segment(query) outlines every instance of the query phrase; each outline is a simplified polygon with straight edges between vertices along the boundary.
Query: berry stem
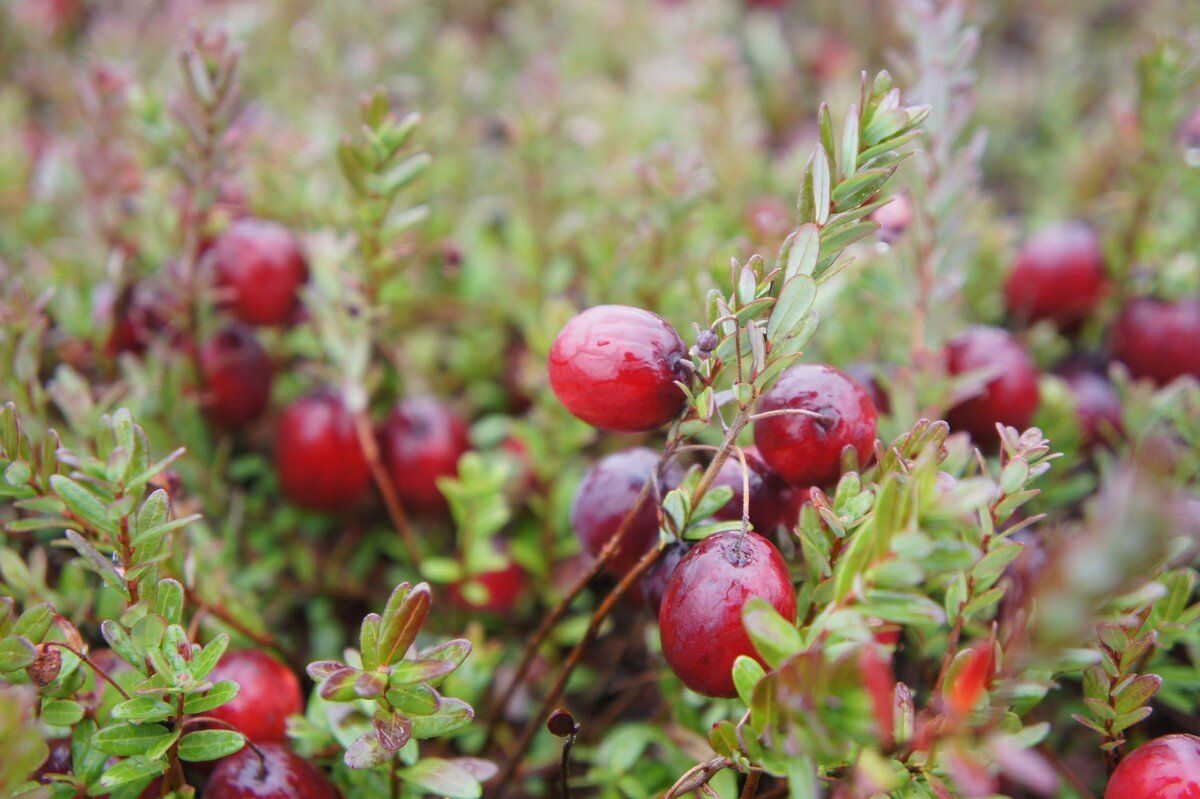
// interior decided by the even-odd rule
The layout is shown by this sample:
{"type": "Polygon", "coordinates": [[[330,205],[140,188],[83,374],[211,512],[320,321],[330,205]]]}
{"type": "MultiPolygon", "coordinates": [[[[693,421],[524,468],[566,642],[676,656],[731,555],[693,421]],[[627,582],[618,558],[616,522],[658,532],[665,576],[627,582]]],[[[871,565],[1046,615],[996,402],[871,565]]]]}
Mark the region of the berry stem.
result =
{"type": "Polygon", "coordinates": [[[116,689],[126,701],[131,699],[130,695],[104,670],[97,665],[83,653],[73,648],[66,644],[59,642],[49,641],[46,645],[58,648],[72,653],[91,669],[97,676],[102,678],[116,689]]]}
{"type": "Polygon", "coordinates": [[[416,538],[398,495],[383,464],[370,419],[365,410],[361,410],[355,413],[355,422],[357,437],[375,483],[382,497],[392,523],[399,535],[412,564],[416,569],[420,570],[422,559],[416,538]]]}

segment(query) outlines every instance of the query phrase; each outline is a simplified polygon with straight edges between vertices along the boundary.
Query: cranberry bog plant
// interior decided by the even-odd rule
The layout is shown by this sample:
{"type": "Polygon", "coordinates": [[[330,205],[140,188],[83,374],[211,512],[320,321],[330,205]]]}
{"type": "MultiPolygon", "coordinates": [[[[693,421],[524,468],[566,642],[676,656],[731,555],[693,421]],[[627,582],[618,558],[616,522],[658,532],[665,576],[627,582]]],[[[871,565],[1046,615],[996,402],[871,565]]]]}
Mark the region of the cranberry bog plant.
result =
{"type": "Polygon", "coordinates": [[[1200,777],[1200,7],[1171,0],[973,3],[966,0],[573,0],[462,0],[272,3],[255,0],[6,0],[0,17],[0,798],[249,799],[588,797],[1197,799],[1200,777]]]}

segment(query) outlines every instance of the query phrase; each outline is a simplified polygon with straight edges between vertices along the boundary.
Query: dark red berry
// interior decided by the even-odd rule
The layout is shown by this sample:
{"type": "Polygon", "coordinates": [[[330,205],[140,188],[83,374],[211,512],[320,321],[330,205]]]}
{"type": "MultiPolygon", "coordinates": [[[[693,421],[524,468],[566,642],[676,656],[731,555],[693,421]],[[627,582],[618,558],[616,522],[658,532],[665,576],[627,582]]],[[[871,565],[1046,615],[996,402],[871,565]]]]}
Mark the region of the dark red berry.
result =
{"type": "Polygon", "coordinates": [[[281,413],[275,451],[275,462],[283,493],[298,506],[311,510],[333,511],[343,509],[357,502],[369,489],[371,476],[368,465],[359,443],[352,414],[339,397],[331,392],[321,391],[295,400],[281,413]]]}
{"type": "Polygon", "coordinates": [[[977,326],[968,329],[949,343],[946,348],[947,367],[951,375],[983,371],[990,377],[978,393],[947,411],[946,419],[952,428],[967,431],[980,445],[995,442],[999,437],[994,425],[1000,423],[1020,429],[1027,428],[1039,403],[1038,373],[1032,360],[1021,344],[1007,331],[993,327],[977,326]]]}
{"type": "MultiPolygon", "coordinates": [[[[745,447],[743,451],[745,456],[750,490],[749,517],[756,531],[765,533],[774,531],[778,526],[787,526],[792,518],[794,501],[793,495],[796,489],[786,483],[774,473],[762,458],[756,447],[745,447]]],[[[735,454],[731,454],[722,466],[713,482],[714,486],[730,486],[734,492],[732,499],[713,515],[716,520],[735,521],[742,519],[744,488],[741,460],[735,454]]]]}
{"type": "Polygon", "coordinates": [[[241,427],[258,417],[266,409],[270,398],[273,374],[273,366],[270,358],[249,328],[239,324],[231,324],[220,331],[202,345],[199,351],[199,361],[204,390],[202,405],[207,415],[219,425],[231,428],[241,427]]]}
{"type": "Polygon", "coordinates": [[[795,594],[786,563],[776,548],[766,539],[753,532],[745,534],[731,531],[710,535],[694,546],[675,569],[662,600],[659,619],[664,656],[674,672],[687,687],[706,696],[729,697],[736,695],[731,672],[736,657],[745,655],[761,660],[747,634],[742,621],[742,608],[750,598],[759,597],[770,603],[785,619],[795,622],[797,611],[795,594]]]}
{"type": "Polygon", "coordinates": [[[1081,431],[1083,446],[1090,447],[1111,439],[1122,432],[1122,406],[1119,393],[1105,375],[1100,372],[1078,364],[1068,364],[1056,370],[1068,386],[1074,399],[1076,415],[1081,431]]]}
{"type": "Polygon", "coordinates": [[[221,761],[213,773],[204,791],[204,799],[340,799],[341,795],[327,773],[282,744],[259,744],[256,749],[248,746],[221,761]]]}
{"type": "Polygon", "coordinates": [[[110,356],[128,352],[136,354],[143,354],[157,335],[171,331],[172,319],[180,317],[183,311],[181,298],[160,287],[147,283],[139,283],[122,289],[118,294],[99,298],[93,315],[98,323],[110,323],[112,327],[106,345],[106,352],[110,356]]]}
{"type": "Polygon", "coordinates": [[[243,219],[235,222],[215,241],[207,257],[211,260],[217,285],[224,302],[232,313],[244,322],[255,325],[271,325],[284,323],[291,317],[298,303],[300,288],[308,278],[308,268],[295,236],[285,227],[275,222],[253,219],[243,219]]]}
{"type": "MultiPolygon", "coordinates": [[[[571,516],[572,525],[586,552],[595,558],[619,529],[658,464],[659,455],[648,448],[632,448],[606,456],[595,463],[583,478],[574,500],[571,516]]],[[[618,575],[627,573],[658,541],[658,515],[654,494],[652,489],[634,515],[614,556],[607,566],[618,575]]],[[[663,495],[678,485],[682,478],[682,470],[673,465],[659,478],[659,487],[663,495]]]]}
{"type": "Polygon", "coordinates": [[[1149,298],[1140,298],[1130,302],[1121,313],[1112,331],[1111,348],[1114,357],[1125,364],[1134,378],[1151,380],[1161,386],[1187,374],[1200,380],[1200,303],[1200,298],[1189,298],[1173,302],[1149,298]]]}
{"type": "Polygon", "coordinates": [[[381,434],[381,451],[388,472],[401,502],[417,511],[430,512],[444,511],[449,506],[438,485],[439,478],[457,476],[459,459],[470,447],[467,424],[451,407],[437,399],[429,397],[414,397],[399,401],[387,421],[381,434]]]}
{"type": "Polygon", "coordinates": [[[657,616],[668,582],[674,571],[691,547],[689,543],[676,541],[666,546],[662,555],[641,577],[640,586],[640,595],[646,606],[657,616]]]}
{"type": "Polygon", "coordinates": [[[1103,250],[1094,229],[1082,223],[1066,223],[1044,229],[1031,236],[1019,250],[1014,268],[1004,286],[1008,312],[1016,318],[1035,321],[1048,320],[1060,325],[1067,325],[1082,320],[1092,313],[1108,289],[1103,250]]]}
{"type": "Polygon", "coordinates": [[[466,581],[474,583],[486,593],[486,598],[481,600],[475,598],[473,594],[464,591],[463,582],[451,584],[451,597],[454,604],[461,608],[500,614],[512,613],[526,592],[528,585],[528,578],[524,569],[510,558],[508,564],[502,569],[487,571],[469,577],[466,581]]]}
{"type": "Polygon", "coordinates": [[[833,367],[816,364],[799,364],[786,370],[758,403],[759,413],[798,409],[815,413],[818,417],[797,413],[777,414],[755,422],[755,442],[762,457],[774,472],[793,485],[805,487],[832,483],[840,477],[843,448],[850,445],[857,452],[859,463],[865,465],[871,456],[876,435],[877,411],[868,394],[855,380],[833,367]]]}
{"type": "Polygon", "coordinates": [[[552,388],[560,401],[575,416],[600,429],[617,432],[637,432],[656,429],[678,415],[686,404],[686,397],[675,381],[689,381],[690,375],[684,363],[686,348],[679,334],[662,318],[648,311],[628,306],[604,305],[585,310],[568,322],[554,342],[549,357],[549,375],[552,388]]]}
{"type": "Polygon", "coordinates": [[[1123,758],[1109,780],[1103,799],[1195,799],[1200,796],[1200,739],[1193,735],[1175,734],[1157,738],[1141,746],[1123,758]]]}
{"type": "Polygon", "coordinates": [[[207,679],[211,681],[233,681],[240,686],[237,696],[229,702],[205,714],[235,727],[255,743],[286,742],[287,718],[303,713],[304,706],[300,683],[292,671],[263,652],[255,650],[233,650],[225,653],[207,679]]]}

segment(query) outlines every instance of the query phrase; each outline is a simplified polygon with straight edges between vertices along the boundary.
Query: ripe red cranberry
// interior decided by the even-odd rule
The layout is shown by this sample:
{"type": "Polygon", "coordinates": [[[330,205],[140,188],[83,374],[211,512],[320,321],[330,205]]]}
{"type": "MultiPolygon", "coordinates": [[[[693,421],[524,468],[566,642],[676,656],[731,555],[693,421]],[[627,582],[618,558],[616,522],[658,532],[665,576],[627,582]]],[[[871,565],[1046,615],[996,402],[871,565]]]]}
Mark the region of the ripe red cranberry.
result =
{"type": "MultiPolygon", "coordinates": [[[[452,602],[458,607],[498,614],[506,614],[512,612],[526,592],[528,585],[528,575],[521,566],[510,558],[508,564],[502,569],[484,572],[471,576],[469,580],[479,584],[486,591],[487,597],[484,601],[475,601],[464,594],[462,582],[450,585],[452,602]]],[[[503,550],[501,546],[497,545],[497,550],[503,550]]]]}
{"type": "Polygon", "coordinates": [[[241,427],[258,417],[266,409],[270,398],[274,365],[250,328],[237,324],[231,324],[222,329],[202,345],[199,351],[199,360],[204,389],[203,406],[208,416],[219,425],[231,428],[241,427]]]}
{"type": "Polygon", "coordinates": [[[355,503],[369,490],[371,476],[368,465],[359,443],[352,414],[336,394],[326,391],[320,391],[295,400],[285,408],[280,418],[275,451],[275,462],[283,493],[298,506],[312,510],[333,511],[343,509],[355,503]]]}
{"type": "Polygon", "coordinates": [[[341,794],[326,772],[282,744],[273,743],[247,747],[219,762],[204,790],[204,799],[341,799],[341,794]]]}
{"type": "Polygon", "coordinates": [[[949,372],[954,375],[985,369],[992,376],[979,393],[958,404],[947,412],[946,420],[952,428],[966,431],[980,444],[993,443],[999,438],[994,424],[1000,423],[1020,429],[1028,426],[1039,403],[1038,373],[1032,360],[1021,344],[1007,330],[977,325],[965,331],[947,345],[945,352],[949,372]]]}
{"type": "Polygon", "coordinates": [[[667,545],[661,557],[642,575],[639,587],[641,598],[648,608],[657,616],[661,606],[661,602],[668,583],[675,569],[692,546],[688,542],[676,541],[667,545]]]}
{"type": "Polygon", "coordinates": [[[1031,236],[1019,250],[1014,268],[1004,286],[1008,312],[1016,318],[1036,321],[1049,320],[1063,326],[1082,320],[1092,313],[1108,289],[1103,250],[1098,237],[1092,228],[1082,223],[1065,223],[1044,229],[1031,236]]]}
{"type": "Polygon", "coordinates": [[[451,407],[437,399],[429,397],[411,397],[398,403],[386,422],[381,435],[381,452],[392,482],[401,501],[414,510],[428,512],[444,511],[449,506],[437,483],[440,478],[457,476],[458,460],[470,447],[467,424],[451,407]]]}
{"type": "Polygon", "coordinates": [[[689,381],[690,374],[683,361],[686,357],[686,348],[679,334],[662,318],[648,311],[622,305],[602,305],[585,310],[569,321],[556,338],[549,355],[549,375],[552,388],[560,401],[575,416],[598,428],[615,432],[640,432],[660,427],[679,414],[686,403],[686,397],[675,381],[689,381]]]}
{"type": "MultiPolygon", "coordinates": [[[[631,448],[607,456],[597,461],[585,475],[575,497],[571,514],[572,525],[586,552],[595,558],[621,526],[624,519],[634,507],[636,500],[658,464],[659,455],[648,448],[631,448]]],[[[658,541],[658,514],[652,490],[634,515],[622,541],[608,567],[616,574],[626,574],[658,541]]],[[[662,495],[678,486],[682,478],[682,470],[672,464],[658,479],[662,495]]]]}
{"type": "Polygon", "coordinates": [[[1086,448],[1101,443],[1122,431],[1122,408],[1120,396],[1116,389],[1104,374],[1080,364],[1071,363],[1060,367],[1057,372],[1063,378],[1071,392],[1075,403],[1076,415],[1082,435],[1082,443],[1086,448]]]}
{"type": "Polygon", "coordinates": [[[1123,758],[1109,780],[1103,799],[1194,799],[1200,795],[1200,739],[1193,735],[1175,734],[1157,738],[1141,746],[1123,758]]]}
{"type": "MultiPolygon", "coordinates": [[[[780,526],[787,526],[793,515],[794,495],[796,489],[786,483],[774,473],[762,458],[756,447],[744,447],[744,453],[748,472],[750,503],[749,511],[750,521],[758,532],[771,532],[780,526]]],[[[743,478],[740,458],[732,453],[722,466],[713,482],[714,486],[730,486],[735,491],[730,501],[713,515],[716,520],[735,521],[742,519],[743,493],[743,478]]]]}
{"type": "Polygon", "coordinates": [[[296,238],[288,229],[278,223],[255,219],[242,219],[233,223],[214,243],[207,257],[211,259],[218,288],[232,313],[244,322],[255,325],[272,325],[287,322],[298,303],[298,291],[308,278],[308,268],[296,238]]]}
{"type": "Polygon", "coordinates": [[[778,550],[766,539],[753,532],[744,535],[731,531],[708,536],[691,549],[675,569],[662,600],[659,619],[664,656],[674,672],[687,687],[706,696],[730,697],[736,694],[731,672],[734,661],[742,654],[760,659],[743,626],[741,609],[750,598],[759,597],[770,603],[784,618],[794,622],[797,614],[795,593],[786,564],[778,550]]]}
{"type": "Polygon", "coordinates": [[[1111,349],[1114,357],[1125,364],[1135,379],[1149,378],[1159,385],[1164,385],[1185,374],[1200,379],[1200,348],[1196,344],[1200,339],[1200,298],[1188,298],[1173,302],[1149,298],[1138,298],[1126,305],[1116,322],[1111,335],[1111,349]]]}
{"type": "Polygon", "coordinates": [[[225,653],[208,678],[212,682],[228,680],[238,683],[241,689],[233,700],[205,714],[235,727],[255,743],[286,742],[286,721],[288,717],[303,713],[304,705],[300,684],[294,673],[284,665],[259,650],[232,650],[225,653]]]}
{"type": "Polygon", "coordinates": [[[786,409],[801,409],[819,414],[820,418],[802,414],[781,414],[762,419],[755,423],[755,442],[763,459],[783,479],[796,486],[824,485],[836,481],[840,475],[842,452],[847,445],[856,450],[860,464],[866,464],[871,455],[876,435],[877,411],[866,391],[848,375],[832,367],[818,364],[799,364],[786,370],[759,402],[758,411],[764,413],[786,409]]]}

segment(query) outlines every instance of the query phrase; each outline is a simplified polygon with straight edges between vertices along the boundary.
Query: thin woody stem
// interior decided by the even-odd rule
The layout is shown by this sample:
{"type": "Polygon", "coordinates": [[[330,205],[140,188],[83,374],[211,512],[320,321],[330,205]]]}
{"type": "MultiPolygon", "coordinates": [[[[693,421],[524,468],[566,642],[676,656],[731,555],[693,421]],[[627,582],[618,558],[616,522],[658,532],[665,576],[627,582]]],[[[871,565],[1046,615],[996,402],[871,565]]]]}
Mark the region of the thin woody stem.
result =
{"type": "Polygon", "coordinates": [[[358,440],[376,486],[382,498],[393,525],[400,536],[402,543],[413,566],[419,570],[422,559],[416,537],[397,493],[383,464],[370,419],[364,410],[355,414],[355,423],[358,440]]]}

